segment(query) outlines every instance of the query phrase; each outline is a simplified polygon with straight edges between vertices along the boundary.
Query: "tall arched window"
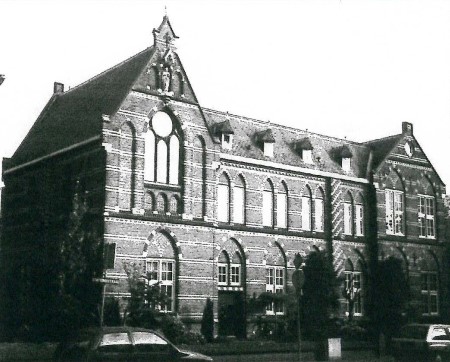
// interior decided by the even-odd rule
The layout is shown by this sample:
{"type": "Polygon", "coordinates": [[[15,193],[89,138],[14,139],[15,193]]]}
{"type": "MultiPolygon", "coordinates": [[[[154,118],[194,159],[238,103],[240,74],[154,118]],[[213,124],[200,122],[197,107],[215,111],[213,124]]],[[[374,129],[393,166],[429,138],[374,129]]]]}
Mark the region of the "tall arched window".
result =
{"type": "Polygon", "coordinates": [[[363,293],[363,280],[361,263],[359,260],[355,269],[353,263],[347,258],[345,265],[345,286],[346,309],[346,313],[353,313],[353,315],[360,316],[363,314],[363,303],[362,299],[363,293]]]}
{"type": "Polygon", "coordinates": [[[431,183],[428,178],[419,181],[419,183],[423,185],[419,188],[418,201],[418,210],[419,232],[419,238],[427,238],[434,239],[436,234],[435,211],[436,204],[435,201],[435,193],[431,183]]]}
{"type": "Polygon", "coordinates": [[[303,194],[301,199],[302,201],[302,211],[301,209],[302,223],[301,227],[303,231],[304,230],[310,231],[311,229],[312,224],[311,220],[312,218],[311,205],[312,195],[310,187],[306,185],[303,191],[303,194]]]}
{"type": "Polygon", "coordinates": [[[286,184],[282,182],[279,188],[277,196],[277,227],[282,228],[287,228],[287,224],[288,210],[287,208],[288,204],[288,192],[286,184]]]}
{"type": "Polygon", "coordinates": [[[158,306],[158,309],[162,312],[173,312],[175,309],[175,292],[176,268],[175,253],[172,244],[165,234],[157,233],[149,242],[148,251],[145,266],[145,271],[149,285],[159,284],[160,292],[167,296],[168,300],[158,306]]]}
{"type": "Polygon", "coordinates": [[[220,177],[217,192],[217,217],[218,221],[223,222],[230,222],[230,182],[228,177],[225,172],[220,177]]]}
{"type": "Polygon", "coordinates": [[[262,193],[263,198],[262,207],[262,216],[263,216],[262,220],[263,226],[268,226],[273,227],[274,223],[274,217],[273,219],[274,209],[274,190],[272,182],[268,179],[267,179],[264,186],[263,195],[262,193]]]}
{"type": "Polygon", "coordinates": [[[156,181],[162,183],[179,184],[180,148],[180,141],[178,132],[171,118],[167,113],[161,111],[154,114],[149,126],[149,128],[145,137],[144,176],[144,180],[152,182],[156,181]]]}
{"type": "Polygon", "coordinates": [[[239,175],[236,180],[233,189],[233,223],[244,224],[245,222],[245,182],[242,176],[243,175],[239,175]]]}
{"type": "Polygon", "coordinates": [[[161,138],[158,142],[157,147],[157,182],[166,183],[167,183],[167,146],[166,142],[162,139],[161,138]]]}
{"type": "Polygon", "coordinates": [[[355,220],[355,232],[356,236],[363,236],[364,234],[364,200],[361,194],[359,192],[356,198],[354,210],[355,220]]]}
{"type": "Polygon", "coordinates": [[[144,180],[149,181],[155,181],[155,136],[152,130],[148,130],[145,137],[145,145],[144,168],[144,180]]]}
{"type": "MultiPolygon", "coordinates": [[[[266,293],[283,294],[285,291],[287,279],[286,268],[286,262],[285,255],[281,247],[276,243],[267,250],[268,254],[266,260],[266,293]]],[[[273,303],[271,303],[266,306],[266,314],[284,314],[284,303],[280,300],[278,300],[273,303]]]]}
{"type": "Polygon", "coordinates": [[[129,210],[134,207],[133,198],[135,183],[134,165],[135,159],[135,130],[133,125],[129,122],[123,124],[120,130],[120,149],[119,164],[120,168],[119,183],[119,188],[120,192],[118,202],[119,209],[124,210],[129,210]]]}
{"type": "Polygon", "coordinates": [[[404,186],[401,179],[399,174],[396,171],[391,173],[390,177],[386,181],[385,197],[386,217],[386,233],[389,234],[400,235],[404,235],[404,186]]]}
{"type": "Polygon", "coordinates": [[[193,158],[193,162],[194,164],[192,168],[193,175],[192,186],[192,194],[195,200],[193,204],[193,212],[195,218],[203,218],[206,214],[206,147],[203,137],[198,136],[194,139],[193,158]]]}
{"type": "Polygon", "coordinates": [[[170,138],[170,154],[169,165],[170,169],[169,176],[169,183],[177,185],[179,182],[179,153],[180,155],[179,148],[179,141],[176,135],[172,135],[170,138]]]}
{"type": "Polygon", "coordinates": [[[353,235],[353,222],[354,218],[353,207],[353,198],[350,192],[347,192],[345,195],[343,205],[344,219],[343,217],[344,227],[344,234],[347,235],[353,235]]]}
{"type": "Polygon", "coordinates": [[[421,284],[422,308],[422,314],[426,316],[439,315],[439,287],[438,270],[438,266],[436,262],[430,258],[430,260],[428,261],[424,259],[420,264],[421,274],[421,284]]]}
{"type": "Polygon", "coordinates": [[[324,230],[324,194],[323,189],[319,187],[316,191],[314,202],[314,230],[320,232],[324,230]]]}

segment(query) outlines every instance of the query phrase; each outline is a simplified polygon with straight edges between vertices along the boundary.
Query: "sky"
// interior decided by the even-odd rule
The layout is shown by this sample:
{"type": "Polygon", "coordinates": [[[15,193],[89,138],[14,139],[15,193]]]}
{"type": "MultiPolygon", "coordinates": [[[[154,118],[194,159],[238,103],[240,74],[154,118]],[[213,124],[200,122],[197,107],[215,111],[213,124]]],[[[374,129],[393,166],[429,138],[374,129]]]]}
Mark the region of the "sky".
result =
{"type": "Polygon", "coordinates": [[[412,122],[417,140],[450,191],[450,164],[448,160],[450,141],[450,1],[386,1],[343,0],[315,1],[231,1],[80,0],[76,1],[62,0],[0,0],[0,74],[5,74],[6,79],[0,87],[0,157],[11,157],[51,96],[55,81],[64,83],[66,88],[73,87],[153,44],[152,30],[161,24],[165,8],[178,39],[178,53],[201,106],[324,134],[360,142],[400,133],[402,121],[412,122]]]}

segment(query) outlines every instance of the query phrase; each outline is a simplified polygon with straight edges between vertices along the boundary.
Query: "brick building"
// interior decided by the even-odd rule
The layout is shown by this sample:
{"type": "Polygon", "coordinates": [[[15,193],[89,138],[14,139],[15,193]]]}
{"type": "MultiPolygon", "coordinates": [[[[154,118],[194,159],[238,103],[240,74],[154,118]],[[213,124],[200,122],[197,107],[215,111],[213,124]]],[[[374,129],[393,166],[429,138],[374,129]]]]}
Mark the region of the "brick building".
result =
{"type": "MultiPolygon", "coordinates": [[[[91,205],[101,215],[104,243],[115,245],[115,267],[106,270],[106,276],[119,279],[119,285],[107,285],[106,295],[124,300],[129,296],[124,265],[132,263],[159,282],[172,301],[161,308],[167,312],[177,312],[189,323],[199,322],[207,297],[214,301],[215,314],[224,327],[229,314],[243,314],[245,297],[263,292],[284,293],[290,284],[294,254],[308,255],[313,250],[328,250],[338,274],[353,277],[362,292],[355,306],[355,316],[365,315],[364,303],[371,250],[376,250],[379,259],[395,256],[401,259],[410,284],[417,320],[442,318],[445,308],[447,277],[444,256],[444,204],[445,186],[414,136],[412,123],[403,123],[399,134],[363,143],[354,142],[201,107],[176,51],[177,38],[166,16],[160,26],[153,30],[154,45],[67,92],[56,82],[53,96],[12,158],[3,160],[4,195],[3,200],[4,250],[17,268],[20,280],[27,279],[26,262],[38,231],[26,219],[32,214],[45,216],[45,227],[39,230],[41,240],[49,239],[53,228],[59,228],[54,211],[71,203],[74,179],[81,179],[89,193],[91,205]]],[[[283,314],[283,306],[275,305],[267,307],[267,315],[283,314]]]]}

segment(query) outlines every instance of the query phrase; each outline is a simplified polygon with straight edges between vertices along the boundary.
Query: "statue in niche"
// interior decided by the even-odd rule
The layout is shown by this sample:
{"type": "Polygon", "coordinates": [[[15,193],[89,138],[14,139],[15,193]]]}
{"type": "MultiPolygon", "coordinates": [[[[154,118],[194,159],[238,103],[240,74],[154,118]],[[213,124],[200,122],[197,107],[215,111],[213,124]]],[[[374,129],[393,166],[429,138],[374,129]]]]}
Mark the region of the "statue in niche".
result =
{"type": "Polygon", "coordinates": [[[170,81],[171,76],[168,67],[165,67],[162,73],[162,77],[161,75],[162,81],[162,89],[164,92],[168,92],[169,91],[170,81]]]}

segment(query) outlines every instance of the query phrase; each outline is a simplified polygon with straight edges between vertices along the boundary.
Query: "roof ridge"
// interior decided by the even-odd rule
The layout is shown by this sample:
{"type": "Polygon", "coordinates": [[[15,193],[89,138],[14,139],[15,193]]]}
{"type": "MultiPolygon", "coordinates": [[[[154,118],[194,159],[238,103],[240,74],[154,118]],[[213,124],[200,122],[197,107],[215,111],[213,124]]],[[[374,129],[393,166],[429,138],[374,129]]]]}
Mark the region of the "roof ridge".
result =
{"type": "Polygon", "coordinates": [[[145,52],[150,50],[154,46],[150,46],[132,56],[117,64],[94,76],[70,89],[63,93],[61,94],[63,95],[67,94],[88,84],[104,75],[109,72],[127,63],[145,52]]]}
{"type": "Polygon", "coordinates": [[[305,137],[312,135],[314,136],[318,136],[322,138],[345,142],[345,143],[363,147],[367,147],[366,146],[365,142],[359,142],[337,137],[325,135],[307,130],[302,129],[271,122],[272,121],[264,121],[249,117],[237,115],[227,112],[217,110],[202,106],[203,109],[208,112],[209,111],[213,112],[213,113],[232,116],[236,117],[256,123],[263,125],[272,125],[276,127],[283,128],[287,130],[291,130],[297,132],[303,132],[305,137]]]}
{"type": "Polygon", "coordinates": [[[361,143],[365,144],[368,144],[374,142],[388,140],[388,139],[398,137],[402,135],[402,133],[398,133],[400,134],[397,134],[389,136],[379,138],[363,142],[361,143]]]}

